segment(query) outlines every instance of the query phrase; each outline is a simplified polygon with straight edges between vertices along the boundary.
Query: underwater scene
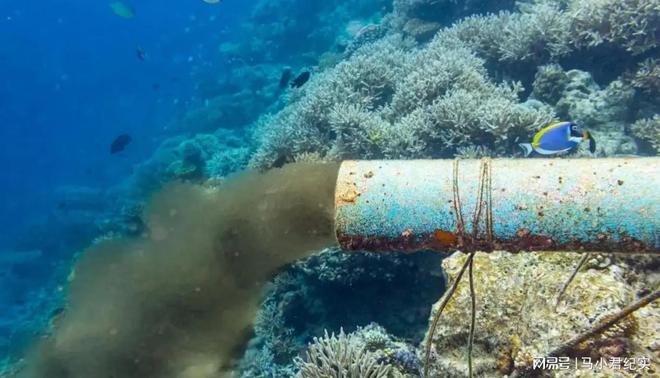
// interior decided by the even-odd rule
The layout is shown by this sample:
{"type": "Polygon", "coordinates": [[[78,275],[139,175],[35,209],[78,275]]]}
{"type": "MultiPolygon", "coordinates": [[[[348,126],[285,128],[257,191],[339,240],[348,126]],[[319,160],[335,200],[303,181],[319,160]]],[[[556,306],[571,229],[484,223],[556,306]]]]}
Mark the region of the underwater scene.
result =
{"type": "Polygon", "coordinates": [[[660,377],[660,110],[660,0],[188,0],[37,1],[3,0],[0,4],[0,141],[0,356],[0,378],[230,378],[660,377]]]}

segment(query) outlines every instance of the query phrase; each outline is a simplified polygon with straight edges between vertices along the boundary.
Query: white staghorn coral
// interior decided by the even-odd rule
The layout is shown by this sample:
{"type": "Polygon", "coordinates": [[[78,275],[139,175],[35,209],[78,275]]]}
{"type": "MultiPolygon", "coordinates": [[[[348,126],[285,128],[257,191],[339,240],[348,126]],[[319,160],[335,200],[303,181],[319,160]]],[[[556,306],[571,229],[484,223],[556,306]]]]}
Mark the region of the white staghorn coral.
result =
{"type": "Polygon", "coordinates": [[[617,45],[634,54],[639,54],[656,47],[660,38],[660,2],[653,0],[628,0],[624,1],[616,0],[571,0],[566,13],[571,25],[572,42],[577,46],[596,46],[606,42],[617,45]]]}
{"type": "MultiPolygon", "coordinates": [[[[518,3],[516,11],[468,17],[440,31],[425,45],[415,45],[397,33],[408,34],[406,27],[411,19],[440,23],[438,19],[426,19],[420,10],[438,7],[454,7],[448,1],[398,0],[394,4],[394,13],[382,23],[391,32],[386,37],[352,51],[349,59],[322,73],[292,95],[290,104],[259,127],[258,134],[268,136],[259,143],[250,166],[263,169],[293,161],[296,154],[312,152],[327,160],[350,158],[420,158],[453,156],[458,150],[477,145],[486,146],[497,156],[508,155],[515,149],[515,138],[528,138],[538,129],[555,119],[555,109],[537,101],[521,104],[518,95],[523,92],[522,84],[492,81],[491,74],[510,80],[511,75],[529,84],[534,70],[524,73],[521,64],[551,62],[578,51],[582,53],[604,42],[611,48],[628,51],[631,55],[653,48],[658,39],[657,30],[658,5],[649,0],[635,0],[616,7],[612,0],[538,0],[518,3]]],[[[567,101],[570,90],[571,78],[557,64],[548,64],[538,73],[534,88],[534,98],[555,106],[559,114],[581,122],[590,128],[620,130],[630,116],[626,108],[634,94],[629,85],[617,80],[598,92],[599,98],[589,95],[567,101]]],[[[653,72],[650,59],[640,72],[653,72]]],[[[655,85],[646,79],[644,88],[655,85]]]]}
{"type": "Polygon", "coordinates": [[[533,108],[519,104],[518,93],[522,90],[519,84],[496,84],[489,79],[484,60],[478,57],[469,49],[443,38],[437,38],[422,49],[411,52],[406,40],[398,36],[391,36],[355,52],[350,59],[318,75],[291,99],[291,103],[276,115],[263,119],[255,132],[261,138],[250,165],[262,169],[292,161],[297,154],[314,152],[327,161],[349,158],[411,158],[451,156],[457,148],[477,144],[489,144],[494,152],[501,155],[510,152],[515,137],[527,135],[553,119],[554,115],[549,107],[533,108]]]}

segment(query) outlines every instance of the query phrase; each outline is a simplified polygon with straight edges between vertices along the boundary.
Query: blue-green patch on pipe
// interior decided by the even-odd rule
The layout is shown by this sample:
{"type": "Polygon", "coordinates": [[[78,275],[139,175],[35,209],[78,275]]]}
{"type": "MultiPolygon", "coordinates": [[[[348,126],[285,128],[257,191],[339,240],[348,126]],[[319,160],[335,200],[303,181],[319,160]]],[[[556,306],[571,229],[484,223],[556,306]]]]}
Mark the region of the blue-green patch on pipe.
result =
{"type": "Polygon", "coordinates": [[[503,159],[487,160],[491,171],[486,192],[479,202],[479,188],[486,182],[482,171],[484,160],[460,160],[457,165],[451,160],[369,161],[346,161],[341,165],[335,193],[336,214],[335,219],[336,234],[341,247],[347,250],[400,251],[436,250],[443,251],[479,249],[518,251],[533,250],[556,251],[597,251],[631,253],[660,253],[660,175],[658,158],[619,158],[615,159],[503,159]],[[492,238],[488,238],[484,214],[490,210],[492,214],[492,238]],[[477,221],[478,231],[474,239],[473,215],[479,203],[482,214],[477,221]],[[464,216],[464,232],[460,232],[456,212],[458,208],[464,216]],[[461,206],[456,206],[454,199],[457,192],[461,206]]]}

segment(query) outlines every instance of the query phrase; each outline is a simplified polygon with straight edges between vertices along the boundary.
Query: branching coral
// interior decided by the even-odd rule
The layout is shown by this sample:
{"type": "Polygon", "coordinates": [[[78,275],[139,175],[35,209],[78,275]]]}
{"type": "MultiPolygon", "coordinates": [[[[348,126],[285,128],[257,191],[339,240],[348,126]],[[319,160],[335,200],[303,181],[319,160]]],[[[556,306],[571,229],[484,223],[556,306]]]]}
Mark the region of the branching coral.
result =
{"type": "Polygon", "coordinates": [[[632,85],[648,94],[655,95],[660,94],[660,59],[649,58],[640,64],[632,79],[632,85]]]}
{"type": "Polygon", "coordinates": [[[438,33],[449,39],[453,39],[469,47],[482,56],[499,61],[534,61],[541,62],[549,59],[563,56],[578,48],[589,48],[607,42],[633,54],[638,54],[656,47],[660,38],[660,6],[657,1],[649,0],[620,1],[616,0],[578,0],[558,1],[538,0],[531,2],[518,4],[518,12],[503,11],[497,14],[467,17],[450,28],[438,33]]]}
{"type": "Polygon", "coordinates": [[[365,377],[376,378],[386,378],[392,367],[378,361],[377,355],[367,350],[365,345],[361,343],[352,335],[345,335],[342,329],[338,335],[328,335],[327,330],[323,338],[314,338],[314,342],[310,345],[306,353],[306,359],[296,358],[295,363],[300,370],[296,377],[301,378],[317,378],[324,377],[361,378],[365,377]]]}
{"type": "Polygon", "coordinates": [[[484,16],[471,16],[459,22],[452,27],[441,32],[439,37],[467,46],[481,55],[491,59],[503,61],[538,61],[552,57],[556,57],[564,55],[569,51],[568,40],[569,29],[562,12],[557,4],[550,2],[542,2],[521,6],[521,12],[512,13],[505,11],[484,16]]]}
{"type": "MultiPolygon", "coordinates": [[[[333,128],[340,131],[345,130],[346,122],[361,121],[364,111],[373,114],[372,110],[380,107],[389,102],[396,89],[397,80],[405,72],[406,56],[401,47],[406,45],[400,38],[394,36],[364,47],[353,54],[350,59],[325,72],[319,74],[298,91],[292,94],[289,105],[275,115],[262,117],[253,131],[259,146],[250,163],[252,167],[264,168],[292,161],[296,155],[307,152],[316,152],[326,156],[337,137],[333,128]],[[350,109],[351,114],[340,116],[337,112],[350,109]]],[[[334,156],[344,155],[343,146],[336,146],[334,156]]]]}
{"type": "Polygon", "coordinates": [[[572,41],[576,46],[596,46],[606,42],[617,45],[634,54],[639,54],[656,47],[660,38],[660,3],[655,0],[570,0],[567,11],[567,20],[570,20],[572,41]]]}
{"type": "MultiPolygon", "coordinates": [[[[617,6],[612,0],[560,1],[539,0],[519,3],[516,12],[503,11],[483,16],[471,16],[438,33],[431,42],[415,49],[404,39],[396,35],[396,31],[406,33],[404,20],[438,21],[423,15],[425,9],[452,9],[456,4],[442,1],[396,0],[393,13],[382,25],[390,30],[389,36],[355,50],[349,59],[318,75],[306,87],[294,93],[288,106],[278,113],[262,120],[255,129],[258,137],[256,154],[251,159],[250,166],[263,169],[288,163],[305,153],[315,153],[322,160],[336,160],[355,157],[368,158],[408,158],[447,157],[475,145],[486,146],[496,156],[511,153],[516,138],[526,137],[555,118],[554,108],[531,103],[520,104],[518,95],[523,90],[519,83],[497,83],[490,78],[486,66],[499,76],[513,75],[530,84],[533,71],[521,73],[520,63],[551,61],[607,41],[609,47],[626,50],[633,54],[651,49],[658,38],[656,29],[658,5],[646,0],[637,0],[617,6]]],[[[538,72],[534,86],[534,98],[556,107],[561,116],[582,122],[589,128],[620,132],[632,116],[629,106],[634,94],[629,85],[617,80],[602,90],[594,83],[586,91],[571,86],[575,78],[552,63],[538,72]]],[[[644,65],[635,79],[638,87],[654,88],[654,61],[650,60],[644,65]]]]}
{"type": "Polygon", "coordinates": [[[434,100],[455,88],[467,88],[477,91],[484,90],[486,72],[483,59],[478,58],[469,50],[463,47],[450,46],[441,39],[435,39],[429,46],[408,58],[410,70],[400,81],[392,100],[392,111],[401,116],[409,113],[421,106],[430,105],[434,100]]]}
{"type": "Polygon", "coordinates": [[[422,41],[430,39],[443,25],[448,25],[453,21],[462,17],[478,12],[489,12],[512,8],[514,3],[512,0],[393,0],[393,16],[389,21],[398,29],[422,41]]]}
{"type": "Polygon", "coordinates": [[[494,151],[499,154],[507,153],[512,141],[516,137],[523,137],[552,121],[553,117],[551,110],[543,108],[536,109],[517,103],[517,93],[521,89],[517,86],[500,85],[492,87],[487,93],[476,93],[461,89],[446,95],[435,102],[430,108],[431,117],[438,134],[438,139],[447,148],[456,148],[473,144],[492,146],[494,151]]]}
{"type": "Polygon", "coordinates": [[[326,159],[335,160],[354,157],[369,158],[410,158],[451,156],[457,148],[475,144],[488,144],[496,154],[503,154],[510,150],[515,137],[526,135],[553,119],[554,114],[549,107],[531,107],[519,104],[518,94],[521,89],[519,84],[495,84],[488,77],[483,60],[468,49],[443,38],[437,38],[419,51],[407,52],[407,43],[398,36],[391,36],[355,52],[350,59],[319,75],[291,99],[291,103],[277,114],[262,119],[255,132],[259,137],[259,146],[250,164],[258,168],[266,168],[292,161],[301,153],[316,152],[326,159]]]}
{"type": "Polygon", "coordinates": [[[223,177],[233,172],[240,170],[246,166],[249,155],[249,149],[245,147],[235,147],[231,148],[222,148],[217,152],[211,155],[209,159],[205,161],[204,172],[204,176],[211,178],[223,177]]]}

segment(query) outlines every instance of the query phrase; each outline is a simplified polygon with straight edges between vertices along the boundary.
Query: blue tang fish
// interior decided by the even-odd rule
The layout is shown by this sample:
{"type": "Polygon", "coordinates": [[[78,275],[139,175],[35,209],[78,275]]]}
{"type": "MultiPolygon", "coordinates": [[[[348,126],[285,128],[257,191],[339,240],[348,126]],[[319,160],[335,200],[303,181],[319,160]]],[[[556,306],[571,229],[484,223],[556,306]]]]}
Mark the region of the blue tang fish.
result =
{"type": "Polygon", "coordinates": [[[524,150],[525,156],[529,156],[533,152],[545,155],[556,155],[566,153],[585,140],[589,140],[589,151],[594,154],[596,147],[596,143],[593,137],[589,132],[584,130],[577,124],[570,122],[558,122],[549,125],[539,131],[533,138],[532,143],[520,143],[519,146],[524,150]]]}

